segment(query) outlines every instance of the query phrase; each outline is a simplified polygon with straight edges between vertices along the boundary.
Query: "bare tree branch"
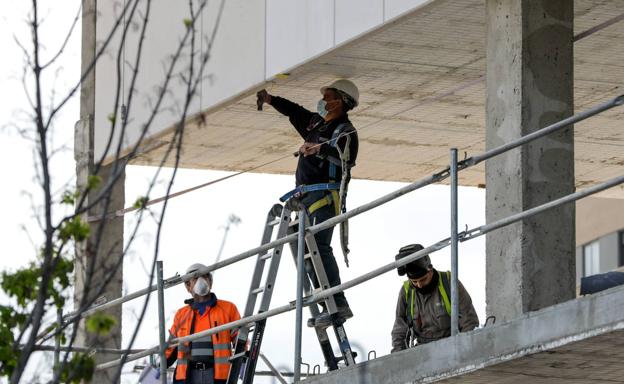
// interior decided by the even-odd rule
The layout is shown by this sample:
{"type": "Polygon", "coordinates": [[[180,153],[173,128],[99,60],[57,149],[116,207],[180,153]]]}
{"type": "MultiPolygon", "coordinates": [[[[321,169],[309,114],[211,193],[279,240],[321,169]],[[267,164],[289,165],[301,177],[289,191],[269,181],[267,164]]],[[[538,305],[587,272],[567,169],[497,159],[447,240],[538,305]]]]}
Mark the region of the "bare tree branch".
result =
{"type": "Polygon", "coordinates": [[[82,8],[81,4],[78,9],[77,13],[64,40],[56,54],[49,60],[46,64],[42,65],[42,71],[48,67],[56,61],[61,55],[64,51],[70,39],[73,34],[74,29],[77,23],[80,18],[82,8]]]}

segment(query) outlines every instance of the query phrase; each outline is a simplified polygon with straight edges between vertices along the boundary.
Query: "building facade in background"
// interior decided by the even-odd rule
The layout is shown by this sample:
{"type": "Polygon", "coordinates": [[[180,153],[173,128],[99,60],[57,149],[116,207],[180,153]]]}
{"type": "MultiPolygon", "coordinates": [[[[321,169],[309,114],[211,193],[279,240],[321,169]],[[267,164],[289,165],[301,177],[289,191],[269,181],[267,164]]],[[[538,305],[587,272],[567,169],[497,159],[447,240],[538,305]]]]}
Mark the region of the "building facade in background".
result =
{"type": "Polygon", "coordinates": [[[579,285],[582,277],[589,276],[614,270],[624,266],[624,200],[608,198],[589,198],[577,202],[576,226],[577,230],[576,239],[576,269],[577,285],[579,285]]]}

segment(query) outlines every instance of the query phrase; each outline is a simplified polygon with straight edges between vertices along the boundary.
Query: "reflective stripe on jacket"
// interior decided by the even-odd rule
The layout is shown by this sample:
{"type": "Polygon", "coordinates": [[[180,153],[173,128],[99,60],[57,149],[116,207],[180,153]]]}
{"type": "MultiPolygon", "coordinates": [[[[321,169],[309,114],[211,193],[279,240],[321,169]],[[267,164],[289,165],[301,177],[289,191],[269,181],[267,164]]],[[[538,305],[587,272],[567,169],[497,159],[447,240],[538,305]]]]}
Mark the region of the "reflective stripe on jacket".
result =
{"type": "MultiPolygon", "coordinates": [[[[230,365],[229,360],[231,353],[232,344],[235,332],[228,329],[190,343],[180,343],[177,347],[177,363],[175,380],[185,380],[187,376],[188,361],[214,362],[214,378],[218,380],[224,380],[228,377],[230,365]]],[[[228,301],[216,300],[216,305],[207,308],[203,315],[189,305],[184,306],[177,311],[170,332],[171,337],[182,337],[241,319],[240,315],[235,305],[228,301]]],[[[171,347],[166,350],[167,359],[175,351],[176,347],[171,347]]]]}
{"type": "MultiPolygon", "coordinates": [[[[447,271],[443,274],[438,271],[438,290],[442,298],[446,311],[449,316],[451,315],[450,290],[450,271],[447,271]]],[[[408,305],[406,309],[406,315],[409,323],[413,322],[414,316],[414,310],[415,304],[414,300],[415,292],[416,291],[410,281],[411,280],[406,280],[403,285],[405,293],[405,297],[407,298],[408,305]]]]}

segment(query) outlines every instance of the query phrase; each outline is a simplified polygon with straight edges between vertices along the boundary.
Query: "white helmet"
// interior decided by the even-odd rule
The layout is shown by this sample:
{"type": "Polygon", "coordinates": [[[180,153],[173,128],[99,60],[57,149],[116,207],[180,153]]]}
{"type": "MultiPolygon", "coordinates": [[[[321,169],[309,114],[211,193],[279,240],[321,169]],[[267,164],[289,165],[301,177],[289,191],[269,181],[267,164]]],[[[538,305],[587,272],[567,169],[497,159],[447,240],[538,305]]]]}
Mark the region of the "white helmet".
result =
{"type": "Polygon", "coordinates": [[[356,85],[352,81],[344,79],[340,79],[335,81],[328,86],[320,87],[321,94],[324,94],[325,90],[329,88],[330,89],[334,89],[339,91],[345,94],[352,99],[353,103],[349,106],[354,109],[359,103],[359,91],[356,85]]]}
{"type": "MultiPolygon", "coordinates": [[[[199,263],[195,263],[193,264],[187,268],[185,275],[189,274],[196,271],[207,268],[204,264],[199,263]]],[[[212,275],[209,271],[207,274],[209,276],[210,284],[212,284],[212,275]]],[[[191,280],[190,278],[184,277],[183,276],[183,281],[186,282],[191,280]]]]}

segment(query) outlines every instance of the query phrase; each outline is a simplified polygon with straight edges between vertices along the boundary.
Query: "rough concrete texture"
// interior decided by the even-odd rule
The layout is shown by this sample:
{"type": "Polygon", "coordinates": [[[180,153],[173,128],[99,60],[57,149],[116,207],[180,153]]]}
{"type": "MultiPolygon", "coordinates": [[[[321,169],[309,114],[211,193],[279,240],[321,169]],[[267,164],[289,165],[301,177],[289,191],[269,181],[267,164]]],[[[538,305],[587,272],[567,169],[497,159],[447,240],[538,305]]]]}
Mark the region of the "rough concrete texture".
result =
{"type": "Polygon", "coordinates": [[[457,383],[468,384],[495,383],[499,384],[532,383],[542,384],[567,383],[577,384],[586,383],[598,384],[617,383],[624,383],[624,375],[622,375],[622,369],[624,358],[624,331],[620,330],[591,338],[586,340],[569,344],[565,346],[485,368],[472,373],[441,381],[441,383],[457,383]]]}
{"type": "MultiPolygon", "coordinates": [[[[486,4],[486,16],[488,21],[487,60],[486,144],[488,148],[497,147],[569,116],[573,114],[573,66],[572,41],[573,0],[488,0],[486,4]]],[[[536,310],[574,297],[575,278],[574,205],[570,204],[538,215],[488,234],[486,242],[487,264],[487,282],[486,289],[487,313],[501,320],[511,319],[525,312],[536,310]]],[[[573,131],[572,127],[503,154],[486,162],[486,221],[491,222],[574,192],[574,154],[573,131]]]]}
{"type": "MultiPolygon", "coordinates": [[[[120,297],[122,293],[123,281],[123,264],[122,259],[124,222],[123,217],[113,217],[91,223],[91,234],[84,247],[77,249],[75,267],[75,283],[74,292],[76,305],[85,297],[92,299],[104,298],[108,300],[120,297]]],[[[83,321],[81,323],[76,345],[85,346],[94,346],[106,348],[121,348],[121,331],[122,317],[121,305],[102,312],[115,318],[116,324],[108,334],[100,336],[86,331],[83,321]]],[[[75,149],[77,164],[77,177],[79,190],[85,187],[89,175],[94,174],[92,147],[79,145],[80,139],[92,135],[92,125],[81,121],[76,126],[76,144],[75,149]]],[[[110,193],[111,199],[107,206],[104,199],[86,212],[88,217],[97,217],[109,212],[123,209],[125,200],[125,171],[121,171],[121,175],[115,183],[110,193]]],[[[102,178],[101,187],[89,193],[88,200],[93,201],[99,193],[109,182],[115,163],[101,167],[98,175],[102,178]]],[[[93,382],[98,383],[102,382],[111,383],[116,371],[112,369],[108,371],[95,371],[93,382]]],[[[117,357],[113,355],[95,355],[96,362],[101,363],[117,357]]]]}
{"type": "MultiPolygon", "coordinates": [[[[74,298],[77,305],[83,297],[94,299],[103,297],[109,300],[121,296],[123,280],[123,264],[121,260],[123,249],[123,216],[90,223],[91,234],[84,246],[76,250],[74,298]]],[[[93,117],[95,106],[95,75],[92,71],[81,84],[80,103],[80,112],[81,120],[75,125],[74,150],[76,165],[77,187],[80,192],[87,185],[89,176],[95,174],[93,117]]],[[[86,331],[83,320],[80,324],[75,345],[121,349],[121,305],[103,312],[116,320],[116,324],[106,336],[100,336],[86,331]]],[[[85,0],[82,4],[82,71],[86,73],[86,68],[91,65],[95,54],[96,40],[95,23],[96,15],[95,0],[85,0]]],[[[125,171],[122,170],[114,184],[110,193],[110,201],[107,205],[104,199],[87,211],[86,216],[95,217],[124,208],[125,194],[125,171]]],[[[101,190],[111,182],[111,174],[116,166],[124,167],[123,162],[110,164],[101,168],[97,174],[102,180],[99,187],[90,192],[85,203],[94,202],[101,190]]],[[[115,383],[116,368],[108,371],[96,371],[92,379],[93,383],[115,383]]],[[[104,362],[116,357],[108,355],[95,355],[96,363],[104,362]]]]}
{"type": "Polygon", "coordinates": [[[586,382],[621,382],[622,357],[624,352],[624,287],[616,287],[598,294],[573,300],[534,312],[529,313],[509,322],[498,324],[376,359],[306,380],[307,383],[340,384],[344,383],[375,384],[423,383],[443,380],[465,383],[516,383],[537,382],[541,383],[586,382]],[[617,380],[607,381],[616,375],[616,367],[620,374],[617,380]],[[576,374],[572,380],[571,372],[576,374]],[[483,371],[483,379],[479,378],[483,371]]]}

